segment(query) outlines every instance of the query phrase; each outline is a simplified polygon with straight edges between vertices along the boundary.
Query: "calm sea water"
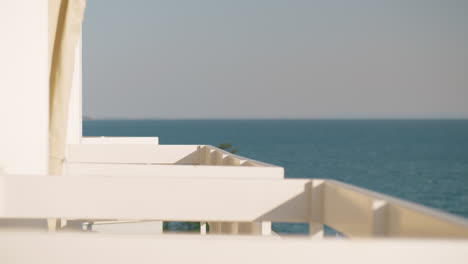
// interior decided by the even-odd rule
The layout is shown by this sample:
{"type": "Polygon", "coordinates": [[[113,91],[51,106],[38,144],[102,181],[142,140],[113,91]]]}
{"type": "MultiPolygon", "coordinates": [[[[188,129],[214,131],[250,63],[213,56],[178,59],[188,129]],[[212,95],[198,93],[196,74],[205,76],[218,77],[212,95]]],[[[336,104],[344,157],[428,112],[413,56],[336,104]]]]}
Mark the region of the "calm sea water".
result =
{"type": "MultiPolygon", "coordinates": [[[[468,120],[88,120],[83,123],[83,136],[158,136],[161,144],[211,144],[230,143],[239,150],[240,155],[285,167],[286,178],[322,178],[335,179],[443,210],[461,216],[468,217],[468,120]]],[[[292,232],[295,227],[300,233],[305,227],[299,225],[289,226],[283,227],[277,225],[277,229],[285,228],[292,232]]]]}

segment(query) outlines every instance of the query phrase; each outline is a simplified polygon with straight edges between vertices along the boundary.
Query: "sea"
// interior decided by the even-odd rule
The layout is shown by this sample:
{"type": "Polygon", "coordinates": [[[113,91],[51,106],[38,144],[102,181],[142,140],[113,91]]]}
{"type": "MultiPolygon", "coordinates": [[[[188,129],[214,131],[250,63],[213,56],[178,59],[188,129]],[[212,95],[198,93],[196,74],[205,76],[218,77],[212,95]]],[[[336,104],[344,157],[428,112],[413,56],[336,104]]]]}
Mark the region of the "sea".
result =
{"type": "MultiPolygon", "coordinates": [[[[83,125],[83,136],[152,136],[159,137],[160,144],[207,144],[217,146],[223,143],[231,144],[237,150],[239,155],[285,167],[285,178],[317,178],[334,179],[421,204],[463,217],[468,218],[468,120],[84,120],[83,125]]],[[[275,223],[273,229],[279,233],[300,234],[307,232],[306,224],[275,223]]],[[[171,228],[180,230],[191,229],[182,223],[173,223],[171,228]]]]}

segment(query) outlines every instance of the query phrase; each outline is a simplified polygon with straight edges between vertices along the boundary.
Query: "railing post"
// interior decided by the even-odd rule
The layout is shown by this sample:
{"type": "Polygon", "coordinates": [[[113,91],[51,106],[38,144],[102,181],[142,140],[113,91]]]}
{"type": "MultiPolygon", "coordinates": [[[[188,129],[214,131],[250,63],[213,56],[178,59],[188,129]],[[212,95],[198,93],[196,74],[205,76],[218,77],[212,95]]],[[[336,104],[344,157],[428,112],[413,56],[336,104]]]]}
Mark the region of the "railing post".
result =
{"type": "Polygon", "coordinates": [[[196,154],[198,162],[198,165],[202,165],[204,161],[205,157],[204,158],[205,154],[204,156],[205,153],[203,147],[199,146],[197,146],[197,150],[196,154]]]}
{"type": "Polygon", "coordinates": [[[239,234],[239,223],[237,222],[234,222],[230,223],[230,234],[237,234],[235,235],[239,234]]]}
{"type": "Polygon", "coordinates": [[[226,158],[224,158],[223,165],[234,166],[239,166],[240,164],[241,163],[239,159],[229,156],[226,156],[226,158]]]}
{"type": "Polygon", "coordinates": [[[203,165],[211,165],[211,158],[212,160],[211,156],[212,150],[207,146],[205,146],[204,149],[204,157],[205,157],[203,165]]]}
{"type": "Polygon", "coordinates": [[[237,222],[220,222],[217,229],[218,233],[227,234],[239,234],[239,223],[237,222]]]}
{"type": "Polygon", "coordinates": [[[373,213],[372,217],[372,235],[377,237],[381,237],[386,236],[387,232],[387,224],[386,220],[387,216],[387,211],[388,205],[387,201],[383,200],[373,200],[372,205],[372,209],[373,213]]]}
{"type": "Polygon", "coordinates": [[[209,222],[210,228],[209,233],[212,234],[220,234],[222,230],[221,229],[221,223],[219,222],[209,222]]]}
{"type": "Polygon", "coordinates": [[[216,223],[214,222],[207,222],[207,223],[210,227],[208,233],[211,234],[215,234],[216,232],[216,223]]]}
{"type": "Polygon", "coordinates": [[[324,231],[323,224],[317,223],[309,222],[309,236],[312,238],[323,238],[324,236],[324,231]]]}
{"type": "Polygon", "coordinates": [[[200,222],[200,234],[202,235],[206,235],[207,233],[207,222],[200,222]]]}
{"type": "Polygon", "coordinates": [[[212,150],[207,146],[198,146],[197,148],[197,152],[199,159],[199,165],[211,165],[211,160],[212,160],[211,156],[212,150]]]}
{"type": "Polygon", "coordinates": [[[222,222],[221,225],[221,233],[224,234],[231,234],[232,232],[232,222],[222,222]]]}
{"type": "Polygon", "coordinates": [[[219,151],[214,151],[215,159],[213,163],[213,165],[223,165],[223,159],[224,159],[226,155],[219,151]]]}
{"type": "Polygon", "coordinates": [[[309,225],[309,236],[312,238],[323,238],[324,234],[323,226],[324,218],[324,192],[325,192],[324,188],[325,184],[324,180],[315,180],[315,179],[310,181],[312,182],[306,185],[309,193],[309,220],[310,218],[309,225]]]}
{"type": "Polygon", "coordinates": [[[47,219],[47,224],[49,233],[50,232],[55,232],[57,227],[57,221],[59,221],[55,218],[49,218],[51,219],[47,219]]]}
{"type": "Polygon", "coordinates": [[[269,221],[262,221],[261,224],[261,235],[264,236],[270,236],[272,233],[272,223],[269,221]]]}

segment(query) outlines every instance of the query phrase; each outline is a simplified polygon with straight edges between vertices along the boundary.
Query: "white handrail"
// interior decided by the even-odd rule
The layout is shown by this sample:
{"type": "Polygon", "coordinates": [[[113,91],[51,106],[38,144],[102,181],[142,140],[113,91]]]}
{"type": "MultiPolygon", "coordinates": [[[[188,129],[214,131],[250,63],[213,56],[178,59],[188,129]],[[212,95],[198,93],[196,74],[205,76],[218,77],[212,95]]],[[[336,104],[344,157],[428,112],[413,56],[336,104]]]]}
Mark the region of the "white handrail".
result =
{"type": "Polygon", "coordinates": [[[413,263],[436,264],[443,263],[458,264],[467,263],[468,259],[467,249],[468,245],[467,241],[441,240],[387,240],[383,241],[369,240],[315,240],[294,238],[286,239],[278,239],[274,237],[220,236],[155,235],[113,235],[91,234],[55,234],[10,232],[0,235],[0,263],[44,263],[51,264],[68,263],[72,264],[79,263],[209,263],[217,264],[222,263],[255,263],[284,264],[285,262],[298,264],[307,263],[331,263],[335,264],[352,263],[375,264],[413,263]]]}
{"type": "Polygon", "coordinates": [[[468,238],[468,220],[432,209],[338,182],[325,180],[295,180],[267,181],[263,180],[201,179],[179,179],[175,180],[147,178],[109,177],[70,177],[32,176],[0,176],[1,196],[0,218],[50,218],[83,219],[152,220],[181,221],[246,222],[310,222],[313,229],[318,232],[317,225],[328,225],[351,237],[425,237],[468,238]]]}

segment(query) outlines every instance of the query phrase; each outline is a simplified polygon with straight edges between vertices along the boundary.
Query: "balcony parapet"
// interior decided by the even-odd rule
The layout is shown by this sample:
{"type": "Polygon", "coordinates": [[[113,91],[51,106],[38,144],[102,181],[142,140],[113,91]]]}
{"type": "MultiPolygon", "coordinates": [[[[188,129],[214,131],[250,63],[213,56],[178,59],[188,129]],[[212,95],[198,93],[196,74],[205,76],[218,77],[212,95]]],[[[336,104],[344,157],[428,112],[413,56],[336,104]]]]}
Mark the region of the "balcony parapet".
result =
{"type": "MultiPolygon", "coordinates": [[[[146,144],[129,144],[110,142],[106,139],[107,144],[97,143],[94,139],[85,144],[68,145],[64,170],[66,175],[98,175],[167,177],[175,178],[180,177],[225,178],[260,179],[284,179],[284,169],[281,167],[239,156],[209,145],[168,145],[146,144]]],[[[131,142],[127,140],[123,142],[131,142]]]]}
{"type": "Polygon", "coordinates": [[[316,234],[318,226],[327,225],[350,237],[405,238],[468,238],[468,220],[426,207],[331,180],[314,179],[310,180],[288,179],[277,181],[234,179],[176,179],[112,177],[73,176],[65,177],[41,176],[16,176],[0,176],[2,209],[0,213],[0,218],[7,219],[78,219],[91,221],[100,220],[126,220],[139,221],[144,220],[206,222],[272,222],[311,223],[311,236],[316,234]]]}

